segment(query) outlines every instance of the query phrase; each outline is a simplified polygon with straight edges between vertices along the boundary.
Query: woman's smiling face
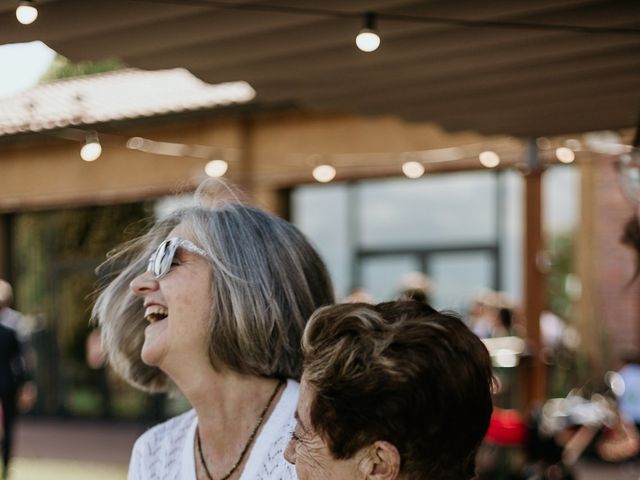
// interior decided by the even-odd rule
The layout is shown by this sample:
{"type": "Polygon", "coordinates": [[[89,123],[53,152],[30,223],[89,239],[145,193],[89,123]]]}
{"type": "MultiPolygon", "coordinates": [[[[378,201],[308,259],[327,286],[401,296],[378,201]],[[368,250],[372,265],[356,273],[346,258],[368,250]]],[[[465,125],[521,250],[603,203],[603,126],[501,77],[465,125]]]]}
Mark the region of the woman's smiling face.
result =
{"type": "MultiPolygon", "coordinates": [[[[145,272],[134,279],[130,287],[134,294],[142,298],[146,317],[151,323],[145,328],[145,340],[142,348],[141,357],[146,364],[160,368],[171,376],[171,372],[191,363],[196,356],[208,359],[208,344],[207,340],[208,324],[211,320],[212,299],[211,294],[212,274],[211,265],[205,257],[178,247],[169,272],[158,279],[150,272],[145,272]]],[[[192,233],[186,224],[179,224],[169,234],[167,238],[178,237],[195,242],[192,233]]]]}
{"type": "Polygon", "coordinates": [[[344,460],[334,459],[324,440],[314,431],[310,421],[310,409],[314,396],[313,390],[308,384],[303,376],[300,388],[300,394],[296,414],[297,426],[285,451],[285,459],[290,463],[295,465],[298,480],[352,480],[364,478],[358,466],[358,453],[352,458],[344,460]]]}

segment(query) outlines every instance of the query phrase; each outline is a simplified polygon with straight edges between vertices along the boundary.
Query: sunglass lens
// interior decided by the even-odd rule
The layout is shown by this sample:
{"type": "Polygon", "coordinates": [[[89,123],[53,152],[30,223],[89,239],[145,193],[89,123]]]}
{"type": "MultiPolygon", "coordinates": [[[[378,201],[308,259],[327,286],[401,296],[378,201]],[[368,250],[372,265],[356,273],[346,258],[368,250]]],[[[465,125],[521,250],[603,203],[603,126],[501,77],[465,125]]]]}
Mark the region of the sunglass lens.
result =
{"type": "Polygon", "coordinates": [[[172,245],[172,241],[164,241],[158,248],[158,249],[153,268],[154,272],[153,272],[156,277],[160,277],[166,274],[170,269],[173,258],[173,254],[175,250],[172,245]]]}

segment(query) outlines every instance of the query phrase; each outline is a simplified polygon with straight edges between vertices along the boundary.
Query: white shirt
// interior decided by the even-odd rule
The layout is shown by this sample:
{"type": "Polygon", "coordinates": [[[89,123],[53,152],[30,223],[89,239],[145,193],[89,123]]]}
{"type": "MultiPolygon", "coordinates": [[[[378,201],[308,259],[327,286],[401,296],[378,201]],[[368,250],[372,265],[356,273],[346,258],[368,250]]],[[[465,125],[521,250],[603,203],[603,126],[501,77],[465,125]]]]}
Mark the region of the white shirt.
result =
{"type": "Polygon", "coordinates": [[[0,308],[0,324],[1,324],[16,331],[19,338],[22,343],[27,339],[28,335],[22,316],[19,312],[8,307],[0,308]]]}
{"type": "MultiPolygon", "coordinates": [[[[129,467],[128,480],[196,480],[194,440],[197,423],[195,409],[182,414],[152,428],[139,437],[134,446],[129,467]]],[[[299,393],[299,384],[292,380],[288,380],[286,387],[276,406],[255,441],[241,475],[240,480],[296,480],[295,468],[285,460],[283,454],[295,425],[294,415],[299,393]]]]}
{"type": "Polygon", "coordinates": [[[624,391],[619,399],[619,408],[621,413],[625,419],[636,423],[640,421],[640,365],[636,364],[627,364],[618,372],[623,378],[625,387],[624,391]]]}

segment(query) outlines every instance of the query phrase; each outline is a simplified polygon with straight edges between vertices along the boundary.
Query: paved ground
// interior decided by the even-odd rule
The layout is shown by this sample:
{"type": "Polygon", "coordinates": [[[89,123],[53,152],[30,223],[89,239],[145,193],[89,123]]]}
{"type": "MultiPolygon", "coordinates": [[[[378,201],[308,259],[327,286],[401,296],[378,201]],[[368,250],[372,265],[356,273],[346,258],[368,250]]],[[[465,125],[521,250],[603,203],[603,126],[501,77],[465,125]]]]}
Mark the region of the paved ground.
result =
{"type": "Polygon", "coordinates": [[[12,463],[10,469],[9,480],[122,480],[127,480],[127,467],[124,465],[119,465],[107,463],[85,462],[80,462],[65,460],[54,460],[27,458],[20,457],[15,459],[12,463]]]}
{"type": "Polygon", "coordinates": [[[576,480],[640,480],[640,463],[617,465],[608,465],[591,462],[582,462],[577,466],[576,473],[576,480]]]}
{"type": "Polygon", "coordinates": [[[134,440],[145,430],[144,426],[111,422],[92,422],[72,420],[46,420],[23,418],[19,420],[16,435],[15,457],[26,458],[63,459],[70,460],[96,462],[127,465],[134,440]]]}

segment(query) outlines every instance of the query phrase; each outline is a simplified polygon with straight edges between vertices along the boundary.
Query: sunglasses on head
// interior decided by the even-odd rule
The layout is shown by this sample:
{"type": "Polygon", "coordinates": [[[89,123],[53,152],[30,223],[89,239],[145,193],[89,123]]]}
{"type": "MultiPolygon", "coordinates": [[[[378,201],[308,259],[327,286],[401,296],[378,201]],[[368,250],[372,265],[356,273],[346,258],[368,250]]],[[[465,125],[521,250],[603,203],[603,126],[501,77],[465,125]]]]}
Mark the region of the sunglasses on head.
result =
{"type": "Polygon", "coordinates": [[[172,237],[162,242],[151,255],[148,262],[147,271],[152,273],[157,280],[167,274],[171,268],[175,254],[178,248],[181,248],[192,253],[197,254],[208,259],[210,257],[206,252],[191,241],[177,237],[172,237]]]}

